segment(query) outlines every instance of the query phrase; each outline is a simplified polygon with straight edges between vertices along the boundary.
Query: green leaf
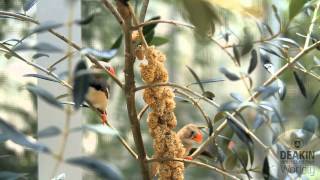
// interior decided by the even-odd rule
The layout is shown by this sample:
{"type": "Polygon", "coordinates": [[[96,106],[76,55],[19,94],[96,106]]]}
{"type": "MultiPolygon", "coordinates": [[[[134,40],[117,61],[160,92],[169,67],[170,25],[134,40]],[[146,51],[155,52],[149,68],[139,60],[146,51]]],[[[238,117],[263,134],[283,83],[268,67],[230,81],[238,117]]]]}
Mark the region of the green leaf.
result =
{"type": "Polygon", "coordinates": [[[46,102],[54,106],[59,108],[63,108],[62,104],[58,101],[57,101],[53,95],[44,89],[37,86],[31,85],[27,85],[27,87],[26,88],[33,94],[39,97],[45,101],[46,102]]]}
{"type": "Polygon", "coordinates": [[[93,13],[88,16],[82,19],[78,20],[75,21],[76,24],[81,25],[86,25],[91,23],[94,19],[97,14],[98,13],[93,13]]]}
{"type": "Polygon", "coordinates": [[[38,74],[26,74],[22,76],[27,77],[33,77],[45,80],[55,82],[59,82],[59,81],[50,77],[38,74]]]}
{"type": "Polygon", "coordinates": [[[46,128],[39,131],[38,134],[38,138],[44,138],[51,137],[61,134],[61,130],[58,127],[54,126],[50,126],[46,128]]]}
{"type": "Polygon", "coordinates": [[[158,36],[154,36],[153,39],[152,39],[150,44],[152,45],[159,46],[163,45],[169,42],[169,39],[162,37],[158,36]]]}
{"type": "Polygon", "coordinates": [[[215,96],[215,94],[213,92],[209,91],[205,91],[205,93],[204,91],[202,95],[207,98],[211,100],[213,100],[215,96]]]}
{"type": "Polygon", "coordinates": [[[313,115],[310,115],[308,116],[304,119],[303,130],[307,131],[313,134],[318,127],[319,126],[318,123],[319,122],[317,117],[313,115]]]}
{"type": "Polygon", "coordinates": [[[226,68],[222,67],[218,70],[220,70],[220,72],[224,74],[228,79],[232,81],[236,81],[240,79],[237,75],[227,70],[226,68]]]}
{"type": "Polygon", "coordinates": [[[229,154],[231,155],[227,156],[226,160],[224,162],[224,167],[228,170],[233,170],[237,164],[237,158],[235,154],[229,154]]]}
{"type": "Polygon", "coordinates": [[[221,105],[219,109],[220,112],[227,111],[233,111],[237,109],[239,107],[240,103],[237,101],[229,101],[231,102],[227,102],[221,105]]]}
{"type": "Polygon", "coordinates": [[[44,42],[40,42],[34,45],[30,45],[22,43],[21,43],[17,46],[12,49],[14,51],[25,51],[32,50],[40,52],[48,52],[55,53],[64,51],[60,48],[54,45],[44,42]]]}
{"type": "Polygon", "coordinates": [[[76,157],[78,158],[73,158],[67,159],[67,163],[73,164],[90,170],[94,172],[100,176],[104,179],[120,180],[124,178],[123,177],[121,173],[117,168],[110,164],[105,163],[101,161],[86,157],[76,157]]]}
{"type": "Polygon", "coordinates": [[[23,179],[27,179],[26,176],[28,175],[25,173],[19,173],[7,171],[0,171],[0,179],[7,180],[16,180],[23,179]]]}
{"type": "Polygon", "coordinates": [[[37,2],[37,0],[28,0],[24,3],[23,8],[23,10],[26,12],[32,8],[37,2]]]}
{"type": "Polygon", "coordinates": [[[117,49],[103,50],[104,51],[91,48],[82,48],[84,49],[80,49],[82,50],[80,51],[82,55],[92,55],[100,58],[109,59],[113,58],[116,54],[117,53],[117,49]]]}
{"type": "Polygon", "coordinates": [[[302,9],[308,0],[290,0],[289,5],[289,20],[292,20],[297,14],[301,12],[302,9]]]}
{"type": "Polygon", "coordinates": [[[310,106],[313,107],[314,105],[317,101],[320,95],[320,89],[314,97],[312,101],[310,106]]]}
{"type": "Polygon", "coordinates": [[[235,46],[233,46],[233,51],[234,57],[237,62],[238,65],[240,65],[240,57],[241,59],[239,49],[235,46]]]}
{"type": "MultiPolygon", "coordinates": [[[[144,35],[147,35],[148,34],[155,29],[155,27],[159,24],[155,23],[157,24],[150,24],[143,27],[143,31],[142,29],[144,35]]],[[[156,16],[152,18],[146,21],[146,22],[154,20],[158,20],[162,17],[158,16],[156,16]]]]}
{"type": "Polygon", "coordinates": [[[80,73],[87,70],[88,69],[85,61],[84,60],[80,60],[78,64],[76,66],[74,73],[74,81],[73,94],[73,98],[75,105],[74,104],[75,109],[78,109],[85,100],[86,95],[89,89],[89,82],[91,77],[90,74],[86,73],[78,74],[80,73]]]}
{"type": "Polygon", "coordinates": [[[123,35],[121,34],[116,40],[110,48],[111,49],[119,49],[122,43],[123,35]]]}
{"type": "Polygon", "coordinates": [[[86,130],[94,132],[101,134],[108,135],[117,135],[118,133],[117,131],[107,126],[100,124],[94,124],[92,125],[83,125],[82,128],[84,130],[86,130]]]}
{"type": "Polygon", "coordinates": [[[253,145],[253,141],[248,133],[243,130],[240,126],[231,119],[228,116],[227,121],[227,122],[229,126],[237,135],[241,141],[249,147],[252,147],[253,145]]]}
{"type": "MultiPolygon", "coordinates": [[[[31,36],[30,35],[35,33],[39,33],[50,30],[51,29],[55,29],[63,26],[63,23],[60,23],[52,21],[46,21],[44,22],[43,22],[36,27],[32,30],[29,32],[27,36],[31,36]]],[[[23,38],[24,39],[27,37],[23,38]]]]}
{"type": "Polygon", "coordinates": [[[205,92],[204,88],[201,82],[199,77],[198,76],[191,67],[187,66],[186,65],[187,68],[195,79],[199,85],[200,88],[203,94],[205,92]]]}
{"type": "Polygon", "coordinates": [[[242,45],[241,52],[241,56],[243,56],[250,52],[253,47],[253,38],[252,34],[246,26],[243,30],[244,34],[244,35],[243,39],[241,43],[242,45]]]}
{"type": "Polygon", "coordinates": [[[39,152],[48,153],[50,153],[50,149],[46,147],[46,146],[39,143],[30,141],[25,135],[17,131],[12,125],[7,123],[7,122],[0,118],[0,129],[7,137],[9,139],[15,143],[25,147],[32,150],[39,152]]]}
{"type": "Polygon", "coordinates": [[[248,73],[249,74],[250,74],[254,71],[257,66],[258,62],[258,58],[257,53],[255,49],[254,48],[251,52],[251,57],[249,66],[247,71],[248,73]]]}
{"type": "Polygon", "coordinates": [[[299,88],[302,95],[306,98],[307,98],[307,92],[303,81],[301,77],[300,79],[300,77],[294,70],[293,74],[297,84],[299,88]]]}
{"type": "Polygon", "coordinates": [[[262,170],[263,176],[265,180],[269,180],[270,174],[270,167],[269,166],[268,157],[265,157],[262,170]]]}
{"type": "Polygon", "coordinates": [[[49,57],[49,55],[48,54],[40,53],[36,53],[38,54],[34,54],[32,57],[33,59],[37,59],[41,57],[49,57]]]}

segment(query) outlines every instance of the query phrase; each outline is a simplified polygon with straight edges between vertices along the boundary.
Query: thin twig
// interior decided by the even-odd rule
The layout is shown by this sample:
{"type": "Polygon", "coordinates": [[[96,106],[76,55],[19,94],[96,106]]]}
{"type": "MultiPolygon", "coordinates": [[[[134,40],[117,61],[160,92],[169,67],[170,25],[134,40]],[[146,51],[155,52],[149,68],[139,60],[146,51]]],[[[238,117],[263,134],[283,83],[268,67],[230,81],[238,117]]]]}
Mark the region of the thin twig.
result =
{"type": "MultiPolygon", "coordinates": [[[[7,50],[7,51],[15,57],[21,60],[27,64],[43,72],[52,77],[56,80],[63,86],[69,89],[70,89],[74,88],[69,84],[66,82],[62,80],[54,73],[39,65],[29,61],[22,57],[20,55],[13,51],[12,50],[1,43],[0,42],[0,46],[7,50]]],[[[137,155],[134,151],[123,138],[122,138],[120,134],[118,133],[117,137],[125,147],[136,160],[138,156],[137,155]]],[[[91,109],[97,113],[100,114],[100,113],[97,109],[92,106],[91,109]]],[[[58,155],[56,155],[52,154],[54,155],[56,159],[59,159],[58,155]]],[[[110,125],[112,124],[109,124],[111,128],[115,129],[110,125]]],[[[89,104],[88,101],[87,103],[89,104]]]]}
{"type": "Polygon", "coordinates": [[[221,169],[204,163],[192,160],[183,159],[179,158],[167,159],[158,159],[152,158],[147,160],[149,163],[154,162],[159,162],[174,161],[178,161],[180,162],[193,164],[198,166],[207,168],[215,171],[223,175],[227,176],[232,179],[236,180],[240,180],[241,179],[221,169]]]}
{"type": "Polygon", "coordinates": [[[140,121],[145,112],[148,110],[149,106],[148,104],[144,106],[138,114],[137,119],[138,117],[139,122],[140,121]]]}
{"type": "Polygon", "coordinates": [[[306,38],[304,48],[305,50],[309,45],[310,41],[312,32],[313,32],[313,29],[317,19],[317,16],[320,5],[320,2],[318,2],[314,11],[312,21],[311,20],[311,25],[309,27],[309,31],[306,38]]]}
{"type": "MultiPolygon", "coordinates": [[[[57,160],[53,170],[51,178],[55,177],[60,165],[63,160],[68,138],[69,136],[69,132],[71,120],[71,118],[73,110],[71,106],[67,106],[65,109],[65,119],[63,131],[60,148],[58,152],[58,156],[60,158],[57,160]]],[[[72,39],[72,30],[74,15],[74,6],[70,6],[70,11],[69,11],[67,27],[68,43],[67,53],[66,54],[68,62],[68,84],[71,84],[72,82],[73,75],[72,74],[73,56],[71,43],[72,39]]],[[[68,96],[67,99],[68,101],[72,101],[72,100],[71,96],[68,96]]],[[[67,89],[69,90],[69,94],[72,94],[72,89],[67,89]]]]}
{"type": "Polygon", "coordinates": [[[109,10],[114,16],[117,20],[122,28],[124,29],[124,21],[123,19],[114,6],[107,0],[101,0],[101,1],[108,10],[109,8],[109,10]]]}
{"type": "Polygon", "coordinates": [[[152,21],[147,21],[143,23],[141,23],[133,27],[134,30],[138,29],[138,28],[153,24],[163,23],[176,25],[177,26],[182,26],[187,27],[191,29],[192,29],[196,28],[192,25],[185,23],[173,20],[150,20],[152,21]]]}
{"type": "Polygon", "coordinates": [[[149,0],[143,0],[143,2],[140,13],[139,22],[144,22],[145,18],[149,3],[149,0]]]}
{"type": "Polygon", "coordinates": [[[66,59],[70,56],[71,56],[76,52],[70,52],[72,53],[68,53],[64,56],[55,62],[47,68],[47,69],[51,71],[55,69],[53,68],[58,64],[65,60],[66,59]]]}
{"type": "Polygon", "coordinates": [[[209,120],[208,116],[197,101],[191,96],[189,94],[185,93],[184,92],[179,90],[180,89],[175,89],[174,93],[175,92],[176,92],[182,95],[183,95],[192,101],[193,104],[200,112],[207,124],[209,125],[210,121],[210,118],[209,120]]]}
{"type": "MultiPolygon", "coordinates": [[[[108,71],[103,65],[101,65],[98,59],[92,56],[87,54],[88,55],[85,55],[89,60],[100,68],[101,68],[118,84],[123,90],[123,85],[121,81],[115,76],[108,71]]],[[[40,24],[39,22],[27,16],[26,16],[19,14],[4,11],[0,11],[0,15],[5,15],[10,17],[14,17],[18,19],[18,20],[31,22],[35,24],[40,24]]],[[[52,34],[57,37],[63,41],[67,43],[69,43],[69,40],[64,36],[60,34],[53,30],[49,29],[48,31],[52,34]]],[[[82,48],[75,43],[74,42],[70,42],[71,46],[76,49],[76,50],[81,51],[82,48]]]]}
{"type": "MultiPolygon", "coordinates": [[[[219,109],[220,107],[220,105],[214,101],[207,98],[202,95],[195,92],[190,89],[187,88],[173,83],[157,83],[155,84],[150,84],[143,86],[138,87],[134,90],[140,90],[151,87],[162,86],[169,86],[178,88],[199,98],[202,99],[208,103],[219,109]]],[[[236,118],[235,117],[235,113],[232,114],[228,112],[226,112],[227,116],[231,119],[238,125],[239,125],[241,129],[251,136],[257,143],[265,149],[269,149],[270,148],[266,145],[253,133],[236,118]]],[[[237,111],[239,111],[238,109],[237,111]]]]}
{"type": "Polygon", "coordinates": [[[141,168],[141,172],[144,180],[150,180],[148,163],[146,161],[147,157],[141,132],[140,125],[139,121],[137,117],[137,112],[135,102],[135,80],[134,65],[135,61],[134,50],[132,40],[132,34],[131,30],[132,24],[132,18],[134,19],[136,18],[132,9],[130,5],[124,4],[120,1],[117,2],[118,9],[125,8],[129,8],[132,17],[127,17],[127,19],[124,19],[124,24],[125,28],[124,29],[125,51],[125,65],[124,69],[125,77],[125,82],[124,89],[127,105],[127,109],[134,141],[138,152],[138,158],[141,168]]]}

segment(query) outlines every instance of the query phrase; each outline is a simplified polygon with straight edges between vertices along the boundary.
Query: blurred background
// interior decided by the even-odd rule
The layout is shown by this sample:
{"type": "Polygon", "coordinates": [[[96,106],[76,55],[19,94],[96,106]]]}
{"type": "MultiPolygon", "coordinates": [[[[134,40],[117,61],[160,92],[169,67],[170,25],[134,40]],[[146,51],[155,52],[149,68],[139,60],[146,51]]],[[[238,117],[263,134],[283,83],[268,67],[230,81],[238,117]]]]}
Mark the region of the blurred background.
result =
{"type": "MultiPolygon", "coordinates": [[[[200,93],[199,85],[189,85],[195,82],[194,78],[185,66],[190,66],[197,73],[201,80],[223,79],[224,81],[205,84],[205,89],[215,94],[214,100],[221,104],[233,100],[229,93],[236,92],[245,98],[249,97],[248,92],[242,81],[229,81],[219,71],[219,67],[227,67],[230,71],[240,72],[238,68],[221,48],[211,41],[204,41],[190,29],[169,24],[158,24],[155,30],[155,35],[164,38],[167,43],[160,45],[159,49],[167,55],[166,65],[170,75],[170,82],[186,85],[200,93]]],[[[288,23],[288,1],[256,0],[238,0],[226,1],[212,0],[218,7],[218,13],[221,22],[215,25],[214,39],[224,46],[229,45],[248,38],[243,30],[246,26],[253,38],[260,40],[261,34],[256,22],[262,22],[268,25],[275,34],[279,31],[280,26],[270,5],[275,4],[281,17],[283,27],[288,30],[281,32],[280,36],[292,39],[300,44],[304,43],[304,38],[295,33],[306,34],[312,17],[306,12],[301,12],[292,22],[288,23]],[[226,34],[231,37],[226,42],[226,34]]],[[[0,66],[0,116],[9,120],[17,128],[34,139],[37,133],[36,110],[36,99],[20,87],[28,83],[38,83],[34,79],[23,77],[23,75],[35,71],[24,63],[14,59],[7,60],[1,53],[0,66]]],[[[320,113],[319,102],[313,100],[319,91],[319,83],[317,79],[301,73],[307,89],[308,96],[306,98],[302,96],[292,75],[292,71],[290,70],[280,77],[287,87],[287,96],[283,101],[271,100],[274,105],[278,108],[287,129],[301,128],[305,116],[312,114],[319,118],[320,113]]],[[[92,132],[84,132],[82,146],[84,154],[109,162],[119,168],[124,175],[126,179],[141,179],[137,163],[115,137],[98,135],[92,132]]],[[[121,30],[114,18],[101,4],[100,0],[82,0],[82,16],[86,17],[95,12],[99,12],[91,23],[82,27],[83,46],[102,50],[110,48],[120,34],[121,30]]],[[[10,141],[0,143],[0,170],[14,171],[28,174],[27,179],[37,179],[37,155],[24,149],[10,141]]],[[[126,111],[125,98],[123,92],[111,81],[111,100],[108,109],[109,121],[127,140],[133,148],[134,144],[126,111]]],[[[180,1],[172,0],[154,0],[150,2],[146,20],[158,16],[162,19],[174,20],[191,23],[186,17],[180,1]]],[[[201,115],[190,103],[186,103],[177,97],[177,107],[175,111],[178,121],[177,130],[184,125],[192,122],[201,125],[207,125],[201,115]]],[[[18,39],[24,36],[31,24],[10,19],[0,18],[0,37],[1,41],[14,38],[18,39]]],[[[213,171],[189,165],[185,174],[186,179],[224,179],[213,171]]],[[[20,0],[0,0],[0,10],[24,13],[21,8],[26,1],[20,0]]],[[[271,75],[259,60],[258,66],[253,75],[253,87],[257,87],[271,75]]],[[[117,56],[109,62],[115,67],[118,78],[124,80],[123,68],[124,62],[122,46],[117,56]]],[[[145,115],[142,119],[141,124],[145,146],[149,156],[152,156],[152,140],[149,135],[145,115]]],[[[271,144],[273,134],[267,126],[262,126],[255,133],[267,144],[271,144]]],[[[313,64],[313,59],[318,55],[318,51],[312,51],[302,61],[304,66],[309,67],[313,64]]],[[[99,119],[90,110],[83,110],[87,123],[98,123],[99,119]]],[[[210,118],[213,120],[218,110],[200,101],[200,105],[204,108],[210,118]]],[[[274,71],[286,62],[274,55],[269,55],[274,71]]],[[[260,168],[264,158],[263,150],[256,148],[255,166],[260,168]]],[[[249,64],[250,54],[242,57],[241,71],[246,71],[249,64]]],[[[245,120],[251,128],[255,119],[251,112],[245,112],[245,120]]],[[[139,92],[136,99],[138,112],[144,105],[141,92],[139,92]]],[[[100,179],[94,173],[86,172],[84,179],[89,180],[100,179]]],[[[136,62],[136,81],[139,86],[143,84],[139,76],[139,62],[136,62]]],[[[141,0],[132,0],[136,10],[140,9],[141,0]]],[[[290,48],[289,54],[293,57],[299,49],[290,48]]],[[[216,164],[216,159],[208,160],[202,159],[206,162],[216,164]]],[[[27,15],[32,16],[36,10],[35,6],[27,15]]],[[[254,48],[260,47],[261,43],[255,43],[254,48]]],[[[28,41],[35,41],[35,37],[31,37],[28,41]]],[[[264,32],[262,36],[267,37],[268,33],[264,32]]],[[[25,53],[26,58],[33,55],[25,53]]],[[[199,9],[195,9],[194,13],[197,14],[199,9]]],[[[274,124],[275,129],[280,125],[274,124]]],[[[277,172],[274,168],[275,177],[277,172]]],[[[317,22],[316,27],[320,27],[317,22]]]]}

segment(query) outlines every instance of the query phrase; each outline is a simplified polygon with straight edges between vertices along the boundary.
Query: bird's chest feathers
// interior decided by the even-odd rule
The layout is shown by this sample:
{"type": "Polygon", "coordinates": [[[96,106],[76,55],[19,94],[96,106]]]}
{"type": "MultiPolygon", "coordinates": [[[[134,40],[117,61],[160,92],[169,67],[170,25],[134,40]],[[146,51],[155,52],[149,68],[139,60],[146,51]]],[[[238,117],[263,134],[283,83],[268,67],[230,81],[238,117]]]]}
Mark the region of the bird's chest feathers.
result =
{"type": "Polygon", "coordinates": [[[107,107],[107,100],[108,102],[105,92],[97,90],[91,87],[90,87],[86,98],[91,102],[93,106],[99,109],[104,111],[107,107]]]}

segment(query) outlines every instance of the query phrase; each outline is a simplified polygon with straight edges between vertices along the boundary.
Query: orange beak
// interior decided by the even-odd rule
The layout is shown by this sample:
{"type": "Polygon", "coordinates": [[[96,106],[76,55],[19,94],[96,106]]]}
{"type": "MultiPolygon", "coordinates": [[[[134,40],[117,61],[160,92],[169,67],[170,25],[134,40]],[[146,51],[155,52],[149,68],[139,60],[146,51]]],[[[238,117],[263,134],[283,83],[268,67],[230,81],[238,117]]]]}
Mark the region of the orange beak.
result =
{"type": "Polygon", "coordinates": [[[111,67],[107,67],[108,72],[114,76],[115,76],[115,69],[114,68],[110,66],[111,67]]]}
{"type": "Polygon", "coordinates": [[[202,142],[203,138],[202,134],[200,132],[196,134],[192,139],[198,143],[200,144],[202,142]]]}

